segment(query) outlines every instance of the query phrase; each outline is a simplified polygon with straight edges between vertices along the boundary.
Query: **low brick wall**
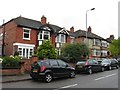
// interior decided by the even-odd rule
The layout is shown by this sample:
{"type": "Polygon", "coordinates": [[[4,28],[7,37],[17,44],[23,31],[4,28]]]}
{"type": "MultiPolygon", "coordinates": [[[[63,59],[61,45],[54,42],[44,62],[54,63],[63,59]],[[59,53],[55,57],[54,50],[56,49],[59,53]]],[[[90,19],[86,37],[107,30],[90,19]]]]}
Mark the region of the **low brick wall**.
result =
{"type": "Polygon", "coordinates": [[[0,69],[0,75],[11,75],[24,74],[25,72],[29,72],[31,69],[31,64],[35,62],[36,61],[38,61],[38,58],[36,57],[32,57],[29,59],[25,59],[21,60],[20,64],[20,68],[16,69],[0,69]]]}
{"type": "Polygon", "coordinates": [[[1,69],[0,71],[2,75],[14,75],[21,74],[21,73],[20,69],[1,69]]]}

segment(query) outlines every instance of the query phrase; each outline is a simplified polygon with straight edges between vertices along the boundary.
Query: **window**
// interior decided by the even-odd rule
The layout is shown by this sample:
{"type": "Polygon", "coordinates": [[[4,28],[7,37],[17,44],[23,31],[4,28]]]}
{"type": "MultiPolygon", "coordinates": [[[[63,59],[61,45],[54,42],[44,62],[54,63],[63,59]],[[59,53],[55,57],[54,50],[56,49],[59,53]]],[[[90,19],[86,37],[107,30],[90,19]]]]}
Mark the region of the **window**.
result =
{"type": "Polygon", "coordinates": [[[66,36],[63,34],[58,34],[56,37],[56,42],[58,42],[65,43],[66,41],[66,36]]]}
{"type": "Polygon", "coordinates": [[[28,58],[32,56],[33,54],[33,49],[24,47],[20,47],[22,48],[18,48],[19,56],[26,58],[28,58]]]}
{"type": "Polygon", "coordinates": [[[51,66],[58,66],[58,65],[57,61],[53,60],[51,61],[50,62],[51,66]]]}
{"type": "Polygon", "coordinates": [[[25,28],[23,28],[23,39],[31,40],[30,39],[30,33],[31,29],[25,28]]]}
{"type": "Polygon", "coordinates": [[[70,37],[70,43],[73,44],[74,42],[74,37],[70,37]]]}
{"type": "Polygon", "coordinates": [[[50,39],[48,38],[50,38],[50,32],[48,31],[40,31],[38,35],[38,40],[50,39]]]}
{"type": "Polygon", "coordinates": [[[92,65],[94,63],[92,62],[94,61],[90,60],[88,61],[89,65],[92,65]]]}
{"type": "Polygon", "coordinates": [[[58,60],[59,65],[62,66],[66,67],[66,63],[60,60],[58,60]]]}
{"type": "Polygon", "coordinates": [[[44,39],[49,39],[49,32],[48,31],[44,31],[44,39]]]}
{"type": "Polygon", "coordinates": [[[101,43],[99,39],[94,39],[93,43],[95,44],[93,45],[100,46],[101,44],[101,43]]]}
{"type": "Polygon", "coordinates": [[[99,63],[95,60],[93,60],[94,65],[95,64],[97,64],[99,63]]]}
{"type": "Polygon", "coordinates": [[[61,42],[65,43],[65,35],[61,34],[61,42]]]}
{"type": "Polygon", "coordinates": [[[30,49],[30,56],[34,55],[33,54],[33,49],[30,49]]]}
{"type": "Polygon", "coordinates": [[[22,48],[18,48],[19,55],[22,56],[22,48]]]}

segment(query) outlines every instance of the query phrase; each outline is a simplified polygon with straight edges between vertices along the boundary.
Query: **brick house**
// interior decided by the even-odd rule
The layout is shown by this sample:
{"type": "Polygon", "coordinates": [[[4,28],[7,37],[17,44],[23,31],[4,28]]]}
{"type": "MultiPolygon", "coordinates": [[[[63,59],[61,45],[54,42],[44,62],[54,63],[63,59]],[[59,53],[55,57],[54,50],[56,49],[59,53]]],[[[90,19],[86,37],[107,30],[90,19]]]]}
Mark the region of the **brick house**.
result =
{"type": "Polygon", "coordinates": [[[107,39],[105,39],[93,33],[92,34],[92,30],[90,26],[89,27],[87,32],[84,30],[78,30],[74,31],[74,27],[71,27],[70,30],[69,34],[71,38],[70,38],[72,42],[70,43],[84,43],[88,45],[86,46],[88,46],[90,50],[90,54],[89,57],[99,58],[103,58],[108,56],[108,51],[109,53],[108,49],[109,43],[112,43],[110,42],[114,39],[113,36],[109,36],[111,37],[107,39]],[[87,39],[86,36],[86,32],[87,34],[87,39]]]}
{"type": "Polygon", "coordinates": [[[74,30],[74,27],[71,27],[70,30],[66,30],[64,27],[62,28],[56,25],[55,25],[48,23],[47,22],[47,18],[44,16],[42,16],[40,21],[38,21],[34,20],[19,16],[20,17],[14,18],[4,24],[0,27],[0,52],[2,48],[2,43],[4,40],[4,55],[13,55],[16,53],[14,52],[19,52],[19,55],[22,57],[27,58],[31,57],[36,50],[38,46],[42,44],[43,40],[49,39],[51,42],[55,47],[58,52],[59,56],[60,55],[61,47],[64,43],[86,43],[88,46],[90,50],[90,54],[89,57],[107,57],[108,50],[108,46],[110,42],[110,40],[113,40],[114,38],[114,36],[110,36],[110,38],[106,39],[105,39],[93,33],[91,27],[89,27],[87,32],[84,30],[74,30]],[[5,35],[4,39],[1,37],[3,37],[3,33],[4,31],[5,35]],[[87,33],[87,37],[86,39],[86,35],[87,33]]]}
{"type": "Polygon", "coordinates": [[[13,55],[16,53],[14,52],[19,52],[19,54],[21,57],[28,58],[32,56],[34,51],[37,49],[38,45],[41,45],[43,41],[43,40],[50,39],[51,43],[55,46],[58,51],[58,53],[60,53],[60,49],[61,45],[67,42],[69,42],[69,35],[68,31],[64,28],[62,28],[58,26],[51,24],[47,23],[47,18],[44,16],[41,17],[41,21],[38,21],[26,18],[19,16],[21,17],[19,17],[12,19],[6,23],[2,25],[5,27],[0,29],[2,33],[3,31],[5,32],[5,36],[3,40],[4,40],[4,55],[13,55]]]}

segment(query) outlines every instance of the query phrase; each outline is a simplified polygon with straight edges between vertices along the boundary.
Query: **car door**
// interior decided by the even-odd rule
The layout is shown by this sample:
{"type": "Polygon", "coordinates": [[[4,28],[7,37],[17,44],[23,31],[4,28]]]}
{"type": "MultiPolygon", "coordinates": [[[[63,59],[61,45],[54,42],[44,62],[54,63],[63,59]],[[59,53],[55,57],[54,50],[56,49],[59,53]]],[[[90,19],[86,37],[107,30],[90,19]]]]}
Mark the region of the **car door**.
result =
{"type": "Polygon", "coordinates": [[[67,65],[64,61],[60,60],[57,60],[58,63],[60,67],[60,70],[59,70],[62,76],[65,76],[69,74],[69,71],[67,65]]]}
{"type": "Polygon", "coordinates": [[[52,72],[54,77],[59,77],[61,75],[60,68],[56,60],[50,60],[51,70],[52,72]]]}
{"type": "Polygon", "coordinates": [[[99,61],[93,60],[91,61],[93,61],[94,71],[97,72],[95,71],[100,71],[101,69],[101,65],[97,62],[99,61]]]}

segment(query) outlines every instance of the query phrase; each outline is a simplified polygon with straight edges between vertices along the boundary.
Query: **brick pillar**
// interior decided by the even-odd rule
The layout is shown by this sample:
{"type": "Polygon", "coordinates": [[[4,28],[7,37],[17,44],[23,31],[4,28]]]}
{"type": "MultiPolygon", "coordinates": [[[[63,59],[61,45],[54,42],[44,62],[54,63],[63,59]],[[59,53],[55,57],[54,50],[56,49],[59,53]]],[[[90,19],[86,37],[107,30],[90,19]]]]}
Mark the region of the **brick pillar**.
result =
{"type": "Polygon", "coordinates": [[[32,65],[33,63],[38,61],[38,57],[36,56],[34,56],[30,58],[31,62],[32,65]]]}
{"type": "Polygon", "coordinates": [[[24,65],[26,63],[21,61],[20,64],[21,68],[20,69],[20,73],[23,74],[24,74],[25,70],[24,65]]]}

